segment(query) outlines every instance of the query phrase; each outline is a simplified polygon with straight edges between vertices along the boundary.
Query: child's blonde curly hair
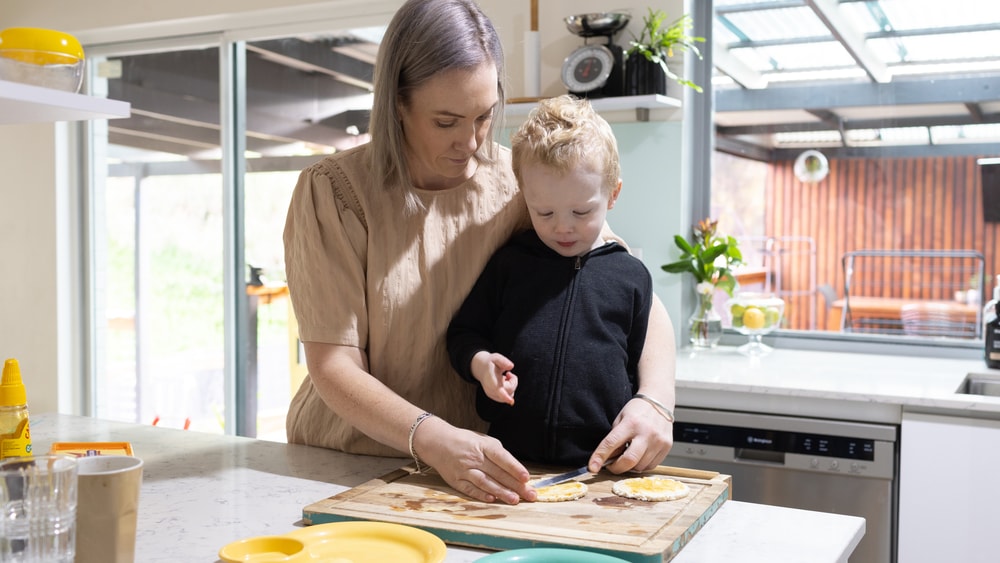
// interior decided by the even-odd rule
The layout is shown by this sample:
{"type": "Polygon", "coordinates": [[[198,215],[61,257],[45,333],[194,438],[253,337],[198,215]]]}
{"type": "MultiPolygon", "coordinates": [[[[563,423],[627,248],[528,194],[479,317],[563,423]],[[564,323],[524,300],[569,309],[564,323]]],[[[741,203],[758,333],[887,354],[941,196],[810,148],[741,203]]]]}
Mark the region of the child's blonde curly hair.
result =
{"type": "Polygon", "coordinates": [[[620,162],[616,140],[609,124],[592,107],[589,101],[568,95],[556,97],[542,100],[529,115],[526,122],[511,136],[513,170],[519,185],[523,185],[522,168],[528,164],[539,164],[551,167],[563,173],[578,167],[585,167],[591,171],[602,173],[605,180],[602,187],[605,194],[610,194],[620,181],[620,162]]]}

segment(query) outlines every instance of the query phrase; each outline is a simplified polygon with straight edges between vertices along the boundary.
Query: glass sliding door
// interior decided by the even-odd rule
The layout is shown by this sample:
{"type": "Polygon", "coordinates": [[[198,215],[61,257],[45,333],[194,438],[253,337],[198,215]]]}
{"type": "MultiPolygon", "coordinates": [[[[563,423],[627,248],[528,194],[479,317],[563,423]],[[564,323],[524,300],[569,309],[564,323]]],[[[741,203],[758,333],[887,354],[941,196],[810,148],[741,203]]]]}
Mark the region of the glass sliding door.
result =
{"type": "Polygon", "coordinates": [[[247,382],[256,385],[257,437],[284,441],[284,423],[289,401],[305,376],[305,368],[285,279],[282,234],[290,197],[300,171],[326,155],[367,141],[368,114],[372,104],[371,89],[372,67],[382,28],[287,36],[246,42],[247,113],[245,200],[245,262],[250,273],[247,290],[249,305],[247,382]]]}
{"type": "Polygon", "coordinates": [[[93,411],[97,417],[219,433],[226,432],[224,237],[220,139],[219,48],[215,45],[156,52],[98,56],[95,86],[111,98],[130,101],[131,117],[96,128],[91,136],[95,147],[93,202],[93,310],[97,320],[94,346],[93,411]]]}
{"type": "Polygon", "coordinates": [[[289,201],[300,171],[326,155],[366,142],[373,64],[383,28],[377,27],[222,44],[216,35],[164,48],[165,43],[104,46],[87,50],[92,68],[89,93],[129,101],[133,112],[130,118],[97,123],[91,130],[92,297],[94,317],[92,411],[97,417],[213,432],[226,432],[284,441],[284,417],[291,397],[305,376],[305,365],[284,273],[282,233],[289,201]]]}

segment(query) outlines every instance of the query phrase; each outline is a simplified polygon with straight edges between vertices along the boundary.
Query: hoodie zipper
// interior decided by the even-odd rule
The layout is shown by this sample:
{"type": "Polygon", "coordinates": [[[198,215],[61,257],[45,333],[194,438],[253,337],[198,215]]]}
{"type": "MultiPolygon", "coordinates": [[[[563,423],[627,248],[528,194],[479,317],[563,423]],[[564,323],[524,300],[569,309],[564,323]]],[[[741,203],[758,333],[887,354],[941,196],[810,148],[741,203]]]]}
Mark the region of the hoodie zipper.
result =
{"type": "Polygon", "coordinates": [[[575,256],[573,263],[574,273],[571,280],[569,289],[558,327],[557,340],[557,347],[553,369],[553,375],[549,392],[549,409],[548,414],[549,426],[547,434],[547,449],[551,452],[555,449],[556,435],[555,431],[558,427],[560,398],[557,392],[562,388],[562,383],[565,375],[564,370],[564,361],[567,351],[569,336],[571,332],[568,327],[575,305],[578,282],[578,277],[584,261],[582,256],[575,256]]]}

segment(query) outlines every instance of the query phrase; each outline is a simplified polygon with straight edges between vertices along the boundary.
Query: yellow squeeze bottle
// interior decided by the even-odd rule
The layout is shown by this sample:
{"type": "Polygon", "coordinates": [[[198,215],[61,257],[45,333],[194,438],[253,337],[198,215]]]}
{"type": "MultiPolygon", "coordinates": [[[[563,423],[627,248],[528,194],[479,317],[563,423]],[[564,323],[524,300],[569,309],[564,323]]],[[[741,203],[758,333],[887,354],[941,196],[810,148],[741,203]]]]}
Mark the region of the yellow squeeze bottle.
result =
{"type": "Polygon", "coordinates": [[[0,384],[0,459],[29,456],[32,452],[29,424],[29,415],[27,406],[26,393],[22,380],[19,365],[16,359],[11,358],[5,361],[0,384]]]}

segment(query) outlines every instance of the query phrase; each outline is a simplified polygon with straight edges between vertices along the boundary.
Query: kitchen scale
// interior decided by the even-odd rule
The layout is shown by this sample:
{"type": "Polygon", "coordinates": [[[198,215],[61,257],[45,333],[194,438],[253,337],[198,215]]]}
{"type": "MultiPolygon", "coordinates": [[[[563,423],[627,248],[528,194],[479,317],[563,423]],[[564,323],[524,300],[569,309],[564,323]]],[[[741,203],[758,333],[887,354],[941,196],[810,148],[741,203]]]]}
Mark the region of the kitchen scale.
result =
{"type": "Polygon", "coordinates": [[[563,62],[561,73],[562,82],[567,88],[570,94],[583,98],[597,98],[619,96],[624,94],[624,53],[621,47],[613,43],[613,35],[629,24],[630,16],[625,13],[615,12],[611,13],[592,13],[569,16],[564,19],[569,31],[585,39],[585,44],[572,52],[563,62]],[[593,37],[605,37],[605,43],[588,44],[586,40],[593,37]]]}

